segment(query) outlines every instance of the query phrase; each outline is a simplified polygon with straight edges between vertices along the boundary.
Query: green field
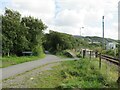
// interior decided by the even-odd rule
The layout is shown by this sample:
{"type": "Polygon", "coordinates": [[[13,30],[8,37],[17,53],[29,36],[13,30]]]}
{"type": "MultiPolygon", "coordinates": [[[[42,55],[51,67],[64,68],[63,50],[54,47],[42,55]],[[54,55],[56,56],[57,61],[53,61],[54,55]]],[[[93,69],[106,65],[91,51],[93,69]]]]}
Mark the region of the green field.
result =
{"type": "Polygon", "coordinates": [[[15,56],[4,57],[3,56],[1,60],[0,58],[1,61],[2,59],[2,64],[0,66],[1,67],[3,68],[6,67],[13,65],[14,65],[26,62],[35,60],[40,59],[45,57],[45,54],[43,54],[39,56],[23,56],[19,57],[15,56]]]}
{"type": "Polygon", "coordinates": [[[91,59],[93,60],[86,59],[82,59],[78,61],[67,61],[61,62],[61,64],[57,66],[53,67],[53,70],[50,70],[42,72],[42,74],[39,74],[33,77],[34,78],[33,80],[25,79],[21,82],[25,82],[27,83],[23,83],[30,88],[55,88],[59,89],[66,88],[116,88],[117,86],[117,85],[116,81],[118,76],[117,71],[118,68],[114,65],[109,65],[108,62],[103,61],[101,70],[99,70],[98,63],[98,59],[91,59]]]}

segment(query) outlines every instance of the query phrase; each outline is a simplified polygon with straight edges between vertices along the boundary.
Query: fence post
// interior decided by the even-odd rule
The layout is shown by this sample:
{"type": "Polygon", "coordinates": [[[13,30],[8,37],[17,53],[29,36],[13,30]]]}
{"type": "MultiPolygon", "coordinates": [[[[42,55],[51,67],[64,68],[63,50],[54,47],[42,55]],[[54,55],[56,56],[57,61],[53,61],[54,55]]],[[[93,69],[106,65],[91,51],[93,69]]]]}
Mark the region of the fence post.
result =
{"type": "Polygon", "coordinates": [[[98,55],[98,51],[95,51],[95,56],[97,59],[98,55]]]}
{"type": "Polygon", "coordinates": [[[99,55],[99,69],[101,69],[101,52],[99,55]]]}
{"type": "Polygon", "coordinates": [[[90,61],[91,59],[91,50],[90,52],[90,61]]]}
{"type": "Polygon", "coordinates": [[[86,50],[83,50],[83,58],[85,58],[86,52],[86,50]]]}

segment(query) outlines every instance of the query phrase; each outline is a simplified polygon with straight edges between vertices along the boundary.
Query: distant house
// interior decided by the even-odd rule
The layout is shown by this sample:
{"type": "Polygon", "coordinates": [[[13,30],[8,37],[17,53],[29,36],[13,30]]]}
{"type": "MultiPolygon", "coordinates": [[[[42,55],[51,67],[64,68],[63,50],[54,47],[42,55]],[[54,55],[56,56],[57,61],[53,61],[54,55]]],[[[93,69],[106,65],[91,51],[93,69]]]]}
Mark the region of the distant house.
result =
{"type": "Polygon", "coordinates": [[[99,41],[91,40],[89,38],[89,42],[87,43],[92,44],[100,44],[100,42],[99,41]]]}
{"type": "Polygon", "coordinates": [[[100,44],[100,42],[96,41],[91,42],[95,44],[100,44]]]}
{"type": "Polygon", "coordinates": [[[106,44],[106,48],[107,50],[112,49],[116,49],[116,45],[119,43],[113,42],[109,42],[106,44]]]}

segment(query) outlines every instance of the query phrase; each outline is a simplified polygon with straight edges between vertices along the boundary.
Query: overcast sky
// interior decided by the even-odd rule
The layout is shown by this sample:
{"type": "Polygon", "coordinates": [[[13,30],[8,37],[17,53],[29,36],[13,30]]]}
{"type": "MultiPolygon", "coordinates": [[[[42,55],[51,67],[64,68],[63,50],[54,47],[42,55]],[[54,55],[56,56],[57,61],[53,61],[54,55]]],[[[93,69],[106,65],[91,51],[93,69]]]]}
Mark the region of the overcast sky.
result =
{"type": "Polygon", "coordinates": [[[28,16],[30,15],[38,18],[43,20],[42,21],[48,26],[48,30],[47,28],[46,32],[50,29],[56,31],[58,31],[74,35],[80,35],[80,27],[84,27],[85,28],[81,30],[81,34],[84,36],[98,36],[102,37],[102,17],[104,14],[105,18],[105,36],[106,38],[110,38],[117,39],[118,37],[118,1],[120,0],[0,0],[0,13],[2,13],[3,15],[5,7],[15,10],[19,11],[22,15],[23,16],[28,16]]]}

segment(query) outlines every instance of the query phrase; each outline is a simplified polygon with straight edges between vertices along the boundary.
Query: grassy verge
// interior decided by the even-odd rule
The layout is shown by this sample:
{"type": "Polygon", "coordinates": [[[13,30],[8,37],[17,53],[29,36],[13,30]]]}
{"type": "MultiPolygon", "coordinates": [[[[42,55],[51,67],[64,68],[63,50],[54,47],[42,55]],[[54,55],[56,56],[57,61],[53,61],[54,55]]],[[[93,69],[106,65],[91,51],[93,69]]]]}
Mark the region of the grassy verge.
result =
{"type": "Polygon", "coordinates": [[[116,88],[117,86],[117,85],[116,81],[118,77],[117,70],[118,68],[115,66],[104,61],[102,63],[102,67],[100,71],[99,69],[98,60],[96,59],[91,60],[91,61],[88,59],[85,59],[78,61],[64,62],[62,66],[61,65],[62,70],[61,71],[61,75],[63,79],[61,85],[60,84],[57,88],[85,88],[116,88]]]}
{"type": "MultiPolygon", "coordinates": [[[[61,62],[61,64],[52,68],[54,69],[49,71],[45,71],[37,75],[33,76],[34,79],[33,80],[27,79],[25,78],[23,82],[27,82],[23,84],[30,88],[54,88],[58,89],[69,88],[116,88],[117,86],[116,79],[117,81],[117,70],[118,68],[114,65],[107,63],[109,62],[103,61],[102,63],[102,67],[100,71],[98,65],[99,61],[96,59],[88,60],[90,59],[82,59],[78,61],[67,61],[61,62]]],[[[19,83],[19,85],[21,84],[23,83],[19,83]]],[[[30,78],[29,76],[28,78],[30,78]]]]}
{"type": "Polygon", "coordinates": [[[9,66],[18,64],[26,62],[35,60],[40,59],[45,57],[45,54],[43,54],[39,56],[23,56],[19,57],[15,56],[6,57],[2,57],[1,61],[2,59],[2,63],[0,67],[0,68],[3,67],[1,68],[8,67],[9,66]]]}

